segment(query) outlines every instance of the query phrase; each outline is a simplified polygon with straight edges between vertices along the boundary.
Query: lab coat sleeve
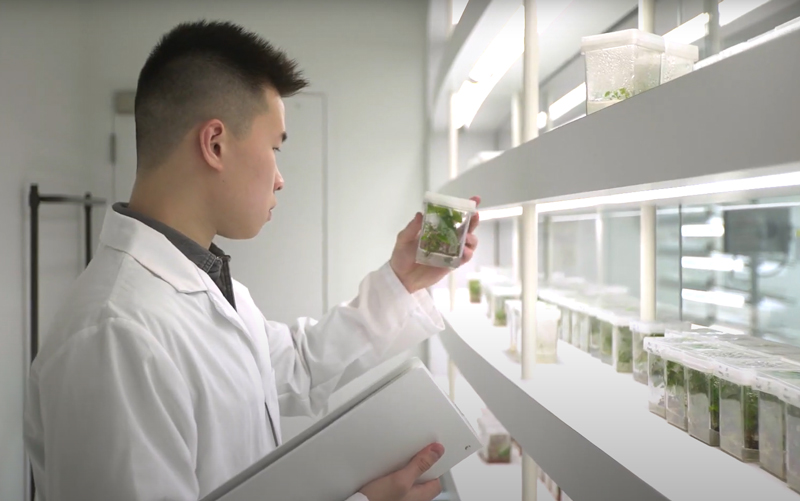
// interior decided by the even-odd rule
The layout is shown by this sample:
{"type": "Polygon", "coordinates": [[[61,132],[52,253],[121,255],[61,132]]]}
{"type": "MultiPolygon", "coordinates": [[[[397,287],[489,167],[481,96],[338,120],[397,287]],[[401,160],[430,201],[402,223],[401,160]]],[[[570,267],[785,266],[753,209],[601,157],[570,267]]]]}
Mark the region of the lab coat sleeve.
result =
{"type": "Polygon", "coordinates": [[[358,295],[350,302],[333,308],[319,322],[301,317],[293,327],[268,321],[266,328],[280,405],[281,414],[289,416],[303,415],[314,416],[325,410],[329,395],[345,384],[381,362],[410,348],[444,329],[444,323],[429,294],[424,290],[409,294],[388,263],[376,271],[371,273],[361,282],[358,295]]]}
{"type": "MultiPolygon", "coordinates": [[[[28,393],[31,401],[27,412],[38,414],[46,432],[41,443],[28,443],[29,449],[46,453],[47,479],[42,477],[43,464],[34,464],[37,486],[46,501],[79,501],[103,499],[121,501],[162,500],[198,500],[199,488],[195,473],[197,439],[189,390],[178,370],[160,346],[139,326],[123,319],[110,319],[97,326],[75,334],[31,376],[30,384],[39,390],[28,393]]],[[[29,423],[39,421],[31,416],[25,416],[29,423]]]]}

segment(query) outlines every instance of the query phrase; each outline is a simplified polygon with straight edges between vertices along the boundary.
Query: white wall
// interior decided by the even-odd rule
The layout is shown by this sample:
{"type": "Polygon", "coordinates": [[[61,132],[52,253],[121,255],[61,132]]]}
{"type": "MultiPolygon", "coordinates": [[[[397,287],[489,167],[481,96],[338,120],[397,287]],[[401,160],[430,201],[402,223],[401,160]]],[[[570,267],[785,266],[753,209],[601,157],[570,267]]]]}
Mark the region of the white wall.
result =
{"type": "MultiPolygon", "coordinates": [[[[28,224],[25,195],[28,183],[38,182],[42,191],[81,194],[86,188],[88,179],[84,151],[85,124],[84,59],[80,51],[85,42],[81,32],[83,21],[79,12],[62,4],[31,2],[0,2],[0,147],[3,153],[0,163],[0,231],[4,237],[4,258],[3,291],[0,295],[0,482],[0,500],[16,501],[23,500],[25,475],[22,438],[23,380],[27,365],[28,245],[25,237],[28,224]]],[[[41,331],[46,330],[61,296],[82,267],[81,210],[75,207],[63,208],[48,206],[41,209],[40,242],[41,331]]]]}
{"type": "MultiPolygon", "coordinates": [[[[107,191],[111,185],[108,163],[108,134],[111,129],[111,97],[114,90],[134,88],[141,65],[160,36],[178,23],[203,18],[236,21],[285,49],[299,63],[312,83],[311,90],[327,94],[329,106],[329,247],[330,269],[329,295],[332,304],[352,298],[363,275],[388,260],[396,236],[418,209],[423,191],[425,38],[427,6],[424,1],[350,0],[333,2],[320,0],[257,2],[240,1],[216,2],[175,0],[167,3],[146,1],[105,3],[92,6],[86,20],[90,38],[97,41],[90,50],[92,141],[88,159],[96,171],[97,189],[107,191]]],[[[303,166],[281,166],[286,171],[303,166]]]]}

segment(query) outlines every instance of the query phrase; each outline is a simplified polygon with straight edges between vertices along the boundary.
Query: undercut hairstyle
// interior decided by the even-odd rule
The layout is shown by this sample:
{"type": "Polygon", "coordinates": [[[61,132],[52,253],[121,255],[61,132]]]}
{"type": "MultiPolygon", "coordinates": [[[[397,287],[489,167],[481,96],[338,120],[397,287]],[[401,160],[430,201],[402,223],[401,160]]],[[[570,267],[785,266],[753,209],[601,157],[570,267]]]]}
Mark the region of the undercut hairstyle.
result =
{"type": "Polygon", "coordinates": [[[282,98],[294,95],[308,85],[295,61],[260,37],[232,23],[200,21],[179,25],[163,36],[150,54],[140,73],[135,98],[136,143],[139,168],[151,168],[163,163],[190,130],[198,124],[215,118],[220,119],[238,139],[247,135],[254,116],[267,110],[265,90],[271,86],[282,98]]]}

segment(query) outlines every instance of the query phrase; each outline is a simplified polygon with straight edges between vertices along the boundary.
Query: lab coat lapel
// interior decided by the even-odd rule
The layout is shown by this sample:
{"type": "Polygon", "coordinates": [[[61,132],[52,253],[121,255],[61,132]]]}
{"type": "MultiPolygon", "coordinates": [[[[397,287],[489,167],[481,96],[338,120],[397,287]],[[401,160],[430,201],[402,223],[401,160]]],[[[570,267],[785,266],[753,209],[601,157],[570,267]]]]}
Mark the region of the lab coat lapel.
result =
{"type": "MultiPolygon", "coordinates": [[[[249,326],[227,300],[213,281],[207,274],[202,274],[202,278],[207,287],[207,292],[215,308],[222,315],[238,329],[243,336],[244,341],[253,355],[257,366],[260,371],[264,371],[263,362],[259,359],[256,338],[259,334],[265,336],[265,333],[249,326]]],[[[269,421],[276,447],[281,444],[281,434],[279,422],[278,402],[271,365],[265,369],[270,371],[270,375],[273,379],[270,385],[263,385],[265,375],[261,374],[262,386],[266,386],[264,389],[265,403],[269,421]]],[[[239,308],[251,308],[250,304],[236,302],[239,308]]]]}

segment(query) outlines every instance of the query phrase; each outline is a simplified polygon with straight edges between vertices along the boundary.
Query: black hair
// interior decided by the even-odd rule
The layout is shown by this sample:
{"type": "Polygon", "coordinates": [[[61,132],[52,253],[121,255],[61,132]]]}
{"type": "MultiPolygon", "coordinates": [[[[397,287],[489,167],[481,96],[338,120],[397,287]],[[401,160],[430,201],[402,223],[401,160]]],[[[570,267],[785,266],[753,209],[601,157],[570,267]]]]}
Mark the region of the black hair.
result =
{"type": "Polygon", "coordinates": [[[198,22],[180,24],[162,37],[150,54],[139,75],[135,100],[136,142],[139,167],[153,167],[163,162],[191,129],[200,122],[214,118],[221,119],[238,137],[246,134],[255,115],[266,110],[265,88],[271,87],[282,97],[294,95],[308,85],[295,61],[256,34],[230,22],[198,22]]]}

